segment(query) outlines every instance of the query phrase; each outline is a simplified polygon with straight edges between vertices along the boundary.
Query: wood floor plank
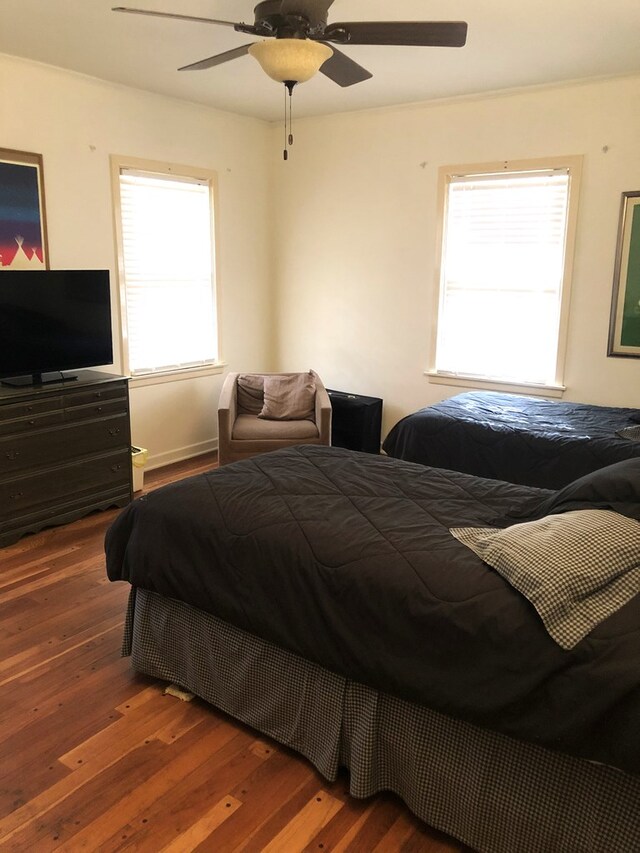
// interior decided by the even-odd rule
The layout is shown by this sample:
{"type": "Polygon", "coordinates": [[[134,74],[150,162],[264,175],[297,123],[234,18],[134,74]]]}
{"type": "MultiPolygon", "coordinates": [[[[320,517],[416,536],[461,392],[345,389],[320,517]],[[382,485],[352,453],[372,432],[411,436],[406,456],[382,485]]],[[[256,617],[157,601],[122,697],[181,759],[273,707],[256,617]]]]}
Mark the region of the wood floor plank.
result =
{"type": "Polygon", "coordinates": [[[60,754],[61,727],[67,720],[78,727],[78,711],[82,708],[84,719],[101,716],[106,711],[113,718],[119,714],[112,706],[113,702],[125,701],[138,687],[133,680],[128,680],[128,661],[113,657],[111,652],[103,658],[103,666],[85,674],[66,689],[46,691],[40,688],[44,678],[27,686],[10,710],[5,711],[0,722],[0,777],[4,761],[14,750],[14,742],[29,726],[38,725],[46,734],[53,729],[56,733],[55,738],[46,737],[60,754]],[[13,711],[16,719],[7,723],[13,711]],[[86,703],[87,694],[91,695],[91,701],[86,703]]]}
{"type": "Polygon", "coordinates": [[[226,796],[218,802],[206,813],[186,830],[180,834],[171,842],[162,848],[162,853],[182,853],[194,850],[214,832],[225,820],[229,819],[234,812],[243,805],[240,801],[230,796],[226,796]]]}
{"type": "Polygon", "coordinates": [[[60,638],[54,636],[49,639],[7,657],[0,666],[0,687],[33,673],[40,669],[50,667],[52,663],[58,659],[75,651],[89,642],[94,642],[113,632],[121,632],[123,623],[122,614],[118,613],[90,627],[69,635],[65,634],[60,638]]]}
{"type": "Polygon", "coordinates": [[[364,802],[351,800],[322,828],[304,849],[302,853],[312,853],[319,850],[334,853],[345,853],[349,848],[353,840],[370,817],[375,807],[375,802],[368,801],[364,802]]]}
{"type": "MultiPolygon", "coordinates": [[[[21,853],[117,853],[130,850],[136,853],[220,853],[278,851],[285,853],[459,853],[466,848],[421,824],[396,797],[384,795],[362,802],[347,796],[344,774],[328,784],[308,761],[196,699],[187,703],[163,695],[165,684],[134,673],[119,651],[129,586],[107,581],[103,549],[105,532],[120,511],[96,512],[71,524],[47,529],[0,550],[0,850],[21,853]]],[[[215,453],[145,472],[145,493],[181,478],[209,471],[216,466],[215,453]]]]}
{"type": "Polygon", "coordinates": [[[107,528],[117,515],[119,510],[108,510],[90,515],[72,524],[48,529],[32,536],[26,536],[17,543],[0,550],[0,564],[1,574],[15,570],[27,578],[35,566],[49,563],[65,554],[81,549],[87,542],[102,544],[101,540],[107,528]]]}
{"type": "Polygon", "coordinates": [[[268,817],[256,830],[233,848],[233,853],[253,853],[257,851],[262,852],[266,846],[286,828],[288,824],[294,820],[296,816],[310,801],[316,794],[322,781],[315,773],[304,773],[301,783],[293,789],[287,787],[284,797],[282,791],[277,798],[273,789],[263,794],[269,803],[268,817]]]}
{"type": "Polygon", "coordinates": [[[57,583],[62,576],[69,575],[78,578],[78,572],[73,570],[80,565],[86,565],[95,560],[95,547],[92,539],[79,545],[60,549],[59,553],[37,561],[37,571],[35,566],[26,567],[21,565],[18,571],[14,570],[10,572],[2,571],[2,592],[4,601],[10,600],[16,591],[19,595],[24,592],[57,583]]]}
{"type": "Polygon", "coordinates": [[[77,844],[75,839],[86,825],[110,807],[113,801],[121,799],[134,785],[143,786],[150,775],[164,767],[164,747],[158,742],[151,742],[128,753],[120,760],[88,782],[85,786],[78,788],[32,820],[25,823],[1,842],[3,849],[18,851],[56,849],[60,847],[75,850],[99,851],[101,847],[90,839],[86,845],[82,838],[77,844]]]}
{"type": "Polygon", "coordinates": [[[386,795],[380,795],[375,801],[372,808],[349,843],[344,849],[346,853],[357,853],[364,850],[372,851],[392,826],[398,814],[398,804],[395,799],[390,798],[386,795]]]}
{"type": "Polygon", "coordinates": [[[160,682],[155,682],[140,690],[120,704],[114,709],[123,715],[127,715],[138,708],[155,699],[163,693],[164,685],[160,682]]]}
{"type": "Polygon", "coordinates": [[[163,726],[175,711],[170,705],[160,710],[153,709],[147,713],[140,712],[134,720],[126,720],[127,725],[121,725],[123,719],[117,720],[87,739],[58,759],[63,764],[76,772],[65,777],[42,793],[30,800],[23,806],[4,819],[0,828],[0,843],[7,841],[27,822],[40,818],[64,799],[92,780],[104,770],[116,763],[129,752],[137,748],[147,740],[152,741],[151,730],[156,726],[163,726]]]}
{"type": "MultiPolygon", "coordinates": [[[[11,705],[5,705],[0,712],[0,728],[3,737],[22,724],[23,718],[15,717],[16,713],[28,713],[34,706],[40,707],[55,700],[63,702],[72,695],[86,702],[88,698],[84,689],[86,679],[91,679],[94,672],[100,672],[105,679],[105,668],[115,667],[119,673],[129,672],[128,661],[120,659],[119,649],[121,637],[121,626],[115,626],[111,631],[103,632],[89,641],[73,647],[68,653],[49,658],[43,664],[31,667],[15,678],[9,679],[0,691],[11,695],[11,705]]],[[[126,687],[126,681],[120,681],[116,687],[126,687]]],[[[128,695],[125,689],[124,698],[128,695]]]]}
{"type": "Polygon", "coordinates": [[[129,843],[134,843],[141,849],[140,842],[154,825],[150,810],[155,802],[168,792],[172,791],[180,781],[191,774],[202,762],[207,761],[238,735],[231,725],[212,726],[204,719],[198,729],[191,732],[191,737],[178,745],[167,746],[157,741],[144,744],[145,751],[151,744],[150,757],[143,775],[137,767],[134,775],[133,761],[134,753],[96,778],[91,786],[97,791],[106,789],[110,792],[97,809],[79,811],[88,798],[79,791],[65,803],[61,803],[57,815],[52,815],[53,824],[65,815],[81,815],[82,829],[70,827],[65,842],[77,850],[92,850],[113,849],[125,834],[129,843]],[[128,763],[130,768],[126,774],[122,773],[128,763]],[[126,782],[121,783],[124,774],[126,782]]]}
{"type": "Polygon", "coordinates": [[[264,853],[286,853],[291,850],[302,850],[344,805],[342,801],[330,796],[325,790],[321,789],[297,812],[295,816],[263,849],[264,853]]]}
{"type": "Polygon", "coordinates": [[[162,729],[167,723],[175,721],[180,717],[184,709],[179,703],[166,700],[166,696],[155,702],[149,702],[134,709],[126,716],[115,720],[107,727],[81,742],[78,746],[59,757],[60,762],[73,768],[79,765],[107,766],[112,763],[114,756],[119,756],[146,739],[153,739],[157,730],[162,729]]]}
{"type": "MultiPolygon", "coordinates": [[[[151,798],[144,809],[138,810],[136,824],[125,828],[129,843],[135,844],[138,853],[154,853],[167,843],[167,825],[171,827],[171,835],[182,835],[208,811],[213,803],[232,795],[229,789],[237,777],[248,774],[264,760],[247,749],[250,738],[246,732],[239,731],[231,720],[220,718],[221,731],[232,733],[225,743],[220,744],[215,750],[200,750],[196,760],[192,760],[189,774],[177,780],[171,787],[156,791],[156,796],[151,798]],[[141,816],[146,822],[146,826],[141,825],[141,816]]],[[[109,844],[117,839],[111,838],[105,841],[109,844]]],[[[226,819],[231,819],[232,815],[228,815],[226,819]]]]}
{"type": "MultiPolygon", "coordinates": [[[[260,850],[256,838],[273,816],[274,811],[278,805],[296,795],[306,785],[318,787],[318,779],[311,768],[303,762],[296,761],[292,763],[291,758],[287,752],[278,750],[265,761],[259,762],[258,766],[245,775],[238,778],[235,788],[230,788],[230,794],[241,800],[244,805],[244,809],[215,831],[210,838],[211,848],[207,844],[201,849],[226,851],[245,850],[260,850]]],[[[267,844],[270,839],[269,832],[266,832],[267,844]]]]}
{"type": "Polygon", "coordinates": [[[385,853],[390,849],[405,850],[408,844],[413,837],[415,832],[415,827],[411,821],[407,819],[403,814],[396,818],[391,826],[372,850],[371,853],[385,853]]]}

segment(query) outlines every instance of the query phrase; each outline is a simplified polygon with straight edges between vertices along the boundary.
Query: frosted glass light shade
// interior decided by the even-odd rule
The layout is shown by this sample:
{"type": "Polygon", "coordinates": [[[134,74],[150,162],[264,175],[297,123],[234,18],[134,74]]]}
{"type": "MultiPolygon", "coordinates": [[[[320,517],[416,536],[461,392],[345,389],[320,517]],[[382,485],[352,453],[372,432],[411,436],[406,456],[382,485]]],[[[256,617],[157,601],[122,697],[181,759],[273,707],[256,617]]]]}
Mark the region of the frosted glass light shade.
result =
{"type": "Polygon", "coordinates": [[[267,75],[278,82],[293,81],[300,83],[307,81],[317,73],[323,63],[333,55],[332,49],[326,45],[306,39],[289,39],[283,38],[267,40],[253,44],[249,49],[248,53],[257,60],[267,75]]]}

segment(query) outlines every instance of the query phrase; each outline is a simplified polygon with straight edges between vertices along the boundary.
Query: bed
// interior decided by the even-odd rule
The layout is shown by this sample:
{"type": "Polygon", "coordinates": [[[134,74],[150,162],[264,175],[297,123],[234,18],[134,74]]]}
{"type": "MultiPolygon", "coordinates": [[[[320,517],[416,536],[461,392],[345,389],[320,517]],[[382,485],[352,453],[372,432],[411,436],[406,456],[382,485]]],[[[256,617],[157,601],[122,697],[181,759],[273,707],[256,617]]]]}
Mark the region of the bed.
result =
{"type": "Polygon", "coordinates": [[[384,439],[383,449],[389,456],[426,465],[461,471],[474,475],[545,488],[556,489],[593,470],[625,459],[640,457],[640,409],[618,408],[543,399],[496,392],[475,391],[463,393],[422,409],[400,420],[384,439]]]}
{"type": "Polygon", "coordinates": [[[115,520],[106,537],[108,577],[131,585],[123,650],[138,671],[182,685],[218,707],[306,756],[330,780],[342,765],[349,769],[351,794],[362,798],[385,788],[397,792],[420,818],[484,853],[524,853],[530,851],[637,851],[640,847],[640,668],[640,596],[633,594],[567,649],[554,639],[530,602],[451,531],[489,530],[496,538],[551,522],[564,525],[593,511],[631,527],[629,572],[617,572],[639,591],[640,462],[632,460],[595,479],[585,478],[557,493],[340,449],[299,446],[267,454],[169,485],[135,501],[115,520]]]}

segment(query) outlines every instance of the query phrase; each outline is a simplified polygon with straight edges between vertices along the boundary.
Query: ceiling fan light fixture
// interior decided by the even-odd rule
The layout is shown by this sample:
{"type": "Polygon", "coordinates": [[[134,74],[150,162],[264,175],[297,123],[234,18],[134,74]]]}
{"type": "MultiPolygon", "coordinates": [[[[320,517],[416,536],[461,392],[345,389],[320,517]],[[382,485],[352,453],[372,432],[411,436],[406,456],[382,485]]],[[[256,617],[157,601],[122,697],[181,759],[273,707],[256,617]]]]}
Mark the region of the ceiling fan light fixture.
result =
{"type": "Polygon", "coordinates": [[[321,66],[333,55],[332,49],[327,45],[307,39],[276,38],[255,43],[248,50],[249,54],[255,58],[269,77],[278,82],[293,81],[300,84],[310,79],[319,71],[321,66]]]}

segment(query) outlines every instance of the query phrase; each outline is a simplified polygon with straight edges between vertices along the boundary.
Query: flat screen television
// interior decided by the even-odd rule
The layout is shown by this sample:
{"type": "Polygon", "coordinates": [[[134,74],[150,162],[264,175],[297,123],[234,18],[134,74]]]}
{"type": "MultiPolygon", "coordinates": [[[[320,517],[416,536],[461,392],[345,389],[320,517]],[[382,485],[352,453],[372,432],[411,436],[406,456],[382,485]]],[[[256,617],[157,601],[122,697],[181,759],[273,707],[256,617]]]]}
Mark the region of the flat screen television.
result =
{"type": "Polygon", "coordinates": [[[62,372],[111,364],[113,360],[109,271],[105,270],[52,270],[36,271],[0,270],[0,382],[15,386],[67,381],[78,378],[62,372]]]}

